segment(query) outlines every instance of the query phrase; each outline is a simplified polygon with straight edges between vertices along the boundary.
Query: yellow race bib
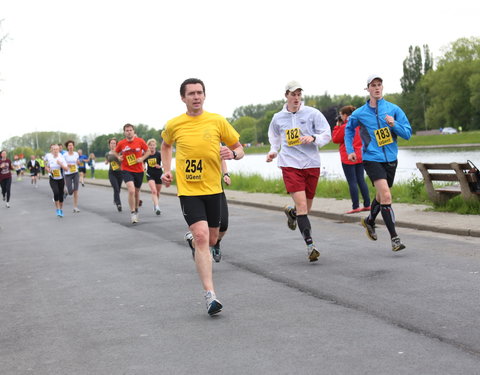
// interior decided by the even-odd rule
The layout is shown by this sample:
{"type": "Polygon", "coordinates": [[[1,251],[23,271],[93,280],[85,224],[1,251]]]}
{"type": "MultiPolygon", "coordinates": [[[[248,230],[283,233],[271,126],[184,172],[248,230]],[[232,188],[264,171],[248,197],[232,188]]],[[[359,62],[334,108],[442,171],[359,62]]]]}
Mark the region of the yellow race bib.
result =
{"type": "Polygon", "coordinates": [[[204,169],[203,163],[202,159],[189,159],[185,160],[185,178],[186,182],[195,182],[202,181],[202,177],[204,169]]]}
{"type": "Polygon", "coordinates": [[[291,128],[293,129],[289,129],[285,130],[286,139],[287,143],[287,146],[291,147],[293,146],[300,145],[301,143],[300,139],[301,133],[299,128],[291,128]]]}
{"type": "Polygon", "coordinates": [[[374,131],[378,146],[381,147],[388,144],[393,143],[393,138],[391,133],[388,127],[383,127],[385,128],[378,129],[374,131]]]}
{"type": "Polygon", "coordinates": [[[130,154],[126,156],[127,163],[130,167],[131,166],[135,164],[137,164],[137,159],[135,154],[130,154]]]}
{"type": "Polygon", "coordinates": [[[154,167],[156,166],[157,162],[156,158],[150,158],[149,160],[148,158],[148,163],[149,167],[155,168],[154,167]]]}
{"type": "Polygon", "coordinates": [[[110,164],[113,171],[117,170],[119,169],[119,165],[116,161],[112,161],[110,164]]]}
{"type": "Polygon", "coordinates": [[[61,177],[61,173],[60,169],[53,169],[52,172],[52,176],[55,178],[59,178],[61,177]]]}
{"type": "Polygon", "coordinates": [[[70,173],[74,173],[77,172],[77,168],[76,164],[69,164],[68,167],[69,167],[69,171],[70,173]]]}

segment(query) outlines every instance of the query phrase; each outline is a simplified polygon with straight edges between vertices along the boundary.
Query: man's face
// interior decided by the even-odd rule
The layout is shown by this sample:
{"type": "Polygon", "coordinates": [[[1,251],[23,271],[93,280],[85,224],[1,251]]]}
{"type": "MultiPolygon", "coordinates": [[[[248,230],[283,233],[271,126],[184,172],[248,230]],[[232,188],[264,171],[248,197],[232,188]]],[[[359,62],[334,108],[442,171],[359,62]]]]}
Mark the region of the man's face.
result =
{"type": "Polygon", "coordinates": [[[294,112],[298,111],[300,107],[302,99],[302,89],[298,89],[294,91],[288,91],[286,95],[287,101],[287,107],[289,111],[294,112]]]}
{"type": "Polygon", "coordinates": [[[186,84],[185,97],[182,97],[182,101],[186,104],[188,112],[198,112],[203,109],[203,105],[205,98],[205,94],[202,85],[199,83],[195,84],[186,84]]]}
{"type": "Polygon", "coordinates": [[[135,132],[133,128],[131,127],[126,127],[124,131],[125,138],[130,141],[131,140],[134,138],[135,134],[135,132]]]}
{"type": "Polygon", "coordinates": [[[370,84],[367,89],[371,98],[378,100],[382,98],[383,96],[383,85],[382,81],[378,79],[374,79],[370,84]]]}

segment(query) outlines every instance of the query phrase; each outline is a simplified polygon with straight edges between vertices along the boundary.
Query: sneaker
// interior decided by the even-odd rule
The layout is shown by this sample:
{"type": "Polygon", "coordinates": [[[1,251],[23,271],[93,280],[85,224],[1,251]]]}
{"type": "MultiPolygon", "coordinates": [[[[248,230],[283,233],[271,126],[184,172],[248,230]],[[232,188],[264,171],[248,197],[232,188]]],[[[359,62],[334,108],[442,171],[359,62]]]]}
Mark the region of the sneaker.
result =
{"type": "Polygon", "coordinates": [[[157,215],[161,215],[161,211],[159,207],[160,206],[156,206],[155,205],[154,210],[156,214],[157,215]]]}
{"type": "Polygon", "coordinates": [[[309,245],[307,245],[307,249],[308,259],[311,261],[309,262],[313,262],[317,261],[320,255],[319,251],[318,251],[313,243],[309,245]]]}
{"type": "Polygon", "coordinates": [[[119,212],[121,212],[122,211],[122,207],[119,203],[117,206],[118,213],[119,212]]]}
{"type": "Polygon", "coordinates": [[[73,209],[73,213],[78,213],[81,211],[76,207],[74,208],[73,209]]]}
{"type": "Polygon", "coordinates": [[[403,244],[402,244],[400,239],[397,235],[397,237],[393,237],[391,240],[392,246],[392,251],[396,252],[406,248],[407,247],[403,244]]]}
{"type": "Polygon", "coordinates": [[[363,211],[363,209],[361,208],[357,208],[346,212],[346,214],[352,214],[357,213],[363,211]]]}
{"type": "Polygon", "coordinates": [[[86,186],[85,185],[84,182],[81,182],[82,187],[86,186]]]}
{"type": "Polygon", "coordinates": [[[376,241],[377,239],[377,235],[375,232],[375,224],[371,225],[367,222],[366,218],[361,218],[361,222],[362,226],[366,229],[366,233],[368,237],[372,240],[376,241]]]}
{"type": "Polygon", "coordinates": [[[6,202],[6,208],[10,208],[10,206],[9,202],[6,202]]]}
{"type": "Polygon", "coordinates": [[[131,223],[133,224],[138,223],[138,217],[136,213],[131,213],[131,223]]]}
{"type": "Polygon", "coordinates": [[[220,262],[222,256],[221,253],[220,247],[219,245],[215,245],[211,247],[211,250],[212,256],[215,262],[218,263],[220,262]]]}
{"type": "Polygon", "coordinates": [[[63,211],[64,210],[60,209],[58,211],[58,216],[62,218],[64,217],[63,211]]]}
{"type": "Polygon", "coordinates": [[[191,232],[187,232],[185,235],[185,239],[192,252],[192,256],[194,260],[195,258],[195,249],[193,245],[193,236],[191,232]]]}
{"type": "Polygon", "coordinates": [[[223,306],[220,302],[216,297],[215,293],[209,291],[205,293],[205,296],[207,311],[209,315],[213,315],[218,313],[222,311],[223,306]]]}
{"type": "Polygon", "coordinates": [[[363,211],[370,211],[371,210],[371,206],[366,206],[368,207],[364,207],[360,210],[363,211]]]}
{"type": "Polygon", "coordinates": [[[291,230],[295,230],[297,226],[297,218],[295,213],[293,212],[295,211],[294,207],[290,206],[286,205],[288,206],[285,206],[284,211],[286,215],[288,220],[287,224],[288,226],[291,230]]]}

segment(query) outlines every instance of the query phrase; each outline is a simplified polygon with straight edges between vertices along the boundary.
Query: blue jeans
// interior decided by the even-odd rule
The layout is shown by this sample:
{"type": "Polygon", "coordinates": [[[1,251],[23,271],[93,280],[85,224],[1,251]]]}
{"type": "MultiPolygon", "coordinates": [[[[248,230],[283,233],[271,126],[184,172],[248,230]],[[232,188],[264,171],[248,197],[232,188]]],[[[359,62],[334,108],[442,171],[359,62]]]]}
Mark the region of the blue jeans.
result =
{"type": "Polygon", "coordinates": [[[362,164],[355,164],[351,165],[342,163],[342,167],[348,183],[349,187],[350,194],[352,201],[352,208],[355,209],[359,208],[359,199],[358,188],[359,186],[363,199],[364,203],[364,207],[370,206],[370,200],[368,187],[365,181],[364,174],[364,169],[362,164]]]}

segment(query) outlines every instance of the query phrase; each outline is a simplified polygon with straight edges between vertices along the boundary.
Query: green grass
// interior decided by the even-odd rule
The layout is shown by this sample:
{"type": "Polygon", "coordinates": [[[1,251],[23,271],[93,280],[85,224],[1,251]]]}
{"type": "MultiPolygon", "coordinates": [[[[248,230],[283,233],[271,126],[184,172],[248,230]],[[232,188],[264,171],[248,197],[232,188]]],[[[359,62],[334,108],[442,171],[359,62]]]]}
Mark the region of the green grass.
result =
{"type": "MultiPolygon", "coordinates": [[[[471,214],[476,215],[480,214],[480,201],[466,201],[459,196],[451,199],[442,205],[432,203],[429,199],[424,186],[422,178],[413,177],[406,182],[394,184],[392,190],[393,202],[398,203],[421,204],[431,206],[433,211],[444,212],[454,212],[460,214],[471,214]]],[[[258,174],[248,175],[231,173],[232,184],[227,189],[257,193],[287,194],[282,178],[274,179],[265,179],[258,174]]],[[[345,180],[334,180],[320,179],[316,191],[316,197],[340,199],[350,199],[348,185],[345,180]]],[[[108,171],[104,170],[95,170],[95,177],[98,179],[108,179],[108,171]]],[[[370,191],[370,195],[373,200],[374,194],[374,190],[368,177],[366,181],[370,191]]]]}

